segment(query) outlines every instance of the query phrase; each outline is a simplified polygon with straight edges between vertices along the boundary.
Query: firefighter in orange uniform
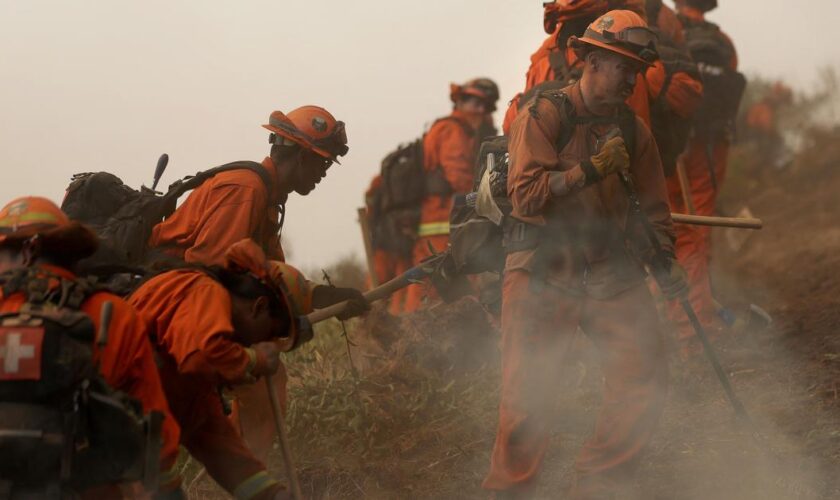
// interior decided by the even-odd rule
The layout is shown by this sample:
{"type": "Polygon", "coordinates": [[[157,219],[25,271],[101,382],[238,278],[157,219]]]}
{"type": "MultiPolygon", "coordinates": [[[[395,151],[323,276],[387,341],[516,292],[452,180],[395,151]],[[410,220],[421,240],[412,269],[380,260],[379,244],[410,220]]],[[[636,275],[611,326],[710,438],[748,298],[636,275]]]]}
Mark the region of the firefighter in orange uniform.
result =
{"type": "MultiPolygon", "coordinates": [[[[695,116],[692,134],[681,160],[686,172],[690,193],[683,193],[676,178],[669,183],[669,194],[673,212],[688,213],[689,209],[683,201],[683,194],[690,196],[696,215],[710,216],[715,214],[715,205],[718,193],[725,179],[728,154],[734,126],[732,120],[707,119],[709,111],[720,106],[735,107],[730,110],[733,120],[737,111],[737,103],[725,104],[729,97],[738,93],[737,85],[728,83],[724,85],[723,97],[714,91],[721,85],[711,85],[707,76],[717,77],[729,73],[736,74],[738,65],[737,54],[730,38],[717,27],[705,20],[705,13],[717,7],[717,0],[676,0],[678,18],[683,25],[687,45],[691,48],[693,38],[698,36],[698,43],[708,46],[711,41],[715,41],[723,55],[718,55],[720,67],[714,67],[708,63],[700,64],[704,81],[704,100],[701,108],[695,116]]],[[[713,297],[709,272],[710,248],[710,228],[702,226],[677,225],[676,255],[686,270],[690,287],[689,299],[701,323],[713,337],[722,330],[722,326],[713,297]]],[[[679,303],[675,302],[669,306],[669,317],[677,327],[682,355],[700,351],[699,343],[695,341],[695,333],[679,303]]]]}
{"type": "MultiPolygon", "coordinates": [[[[377,175],[373,179],[365,195],[366,212],[371,230],[371,245],[373,249],[373,267],[371,271],[380,285],[402,274],[411,267],[411,259],[392,249],[385,240],[387,234],[382,226],[385,222],[380,211],[382,183],[382,175],[377,175]]],[[[404,288],[394,293],[389,300],[388,311],[394,315],[402,314],[407,290],[404,288]]]]}
{"type": "MultiPolygon", "coordinates": [[[[100,330],[101,310],[106,302],[112,303],[113,311],[108,330],[112,333],[104,347],[93,344],[93,352],[105,381],[114,389],[124,392],[141,403],[145,412],[158,411],[164,414],[162,433],[161,475],[159,493],[164,494],[176,493],[180,487],[180,478],[175,467],[178,454],[179,428],[169,411],[144,324],[131,306],[119,297],[105,291],[93,291],[80,304],[79,309],[89,316],[96,332],[100,330]]],[[[91,230],[76,222],[72,222],[53,202],[41,197],[24,197],[13,201],[0,210],[0,272],[27,267],[36,268],[58,288],[62,280],[74,283],[77,279],[72,269],[76,262],[93,254],[98,244],[97,237],[91,230]]],[[[6,296],[0,289],[0,313],[17,312],[26,300],[23,292],[13,292],[6,296]]],[[[100,495],[114,494],[100,491],[100,495]]]]}
{"type": "MultiPolygon", "coordinates": [[[[591,437],[585,442],[576,462],[576,480],[569,499],[611,498],[628,488],[640,456],[652,437],[665,404],[667,388],[666,355],[658,318],[641,263],[651,254],[639,224],[633,224],[627,197],[615,172],[626,171],[634,178],[643,211],[666,251],[672,250],[674,237],[663,174],[655,142],[645,123],[624,105],[641,71],[655,58],[654,36],[641,17],[629,10],[608,11],[571,42],[584,66],[581,78],[568,88],[543,93],[518,114],[511,127],[508,190],[513,209],[513,222],[505,233],[507,254],[504,277],[502,315],[502,381],[498,428],[489,472],[482,485],[498,498],[535,498],[538,474],[549,443],[557,405],[552,393],[562,375],[576,330],[582,328],[600,351],[605,380],[602,406],[591,437]]],[[[685,289],[684,273],[675,262],[661,289],[667,297],[678,297],[685,289]]]]}
{"type": "MultiPolygon", "coordinates": [[[[558,0],[544,4],[544,29],[549,35],[538,50],[531,57],[531,63],[526,75],[526,84],[523,93],[514,97],[506,113],[503,123],[503,132],[509,134],[510,126],[519,111],[520,106],[524,106],[531,96],[528,92],[539,84],[555,80],[564,86],[577,80],[580,76],[584,63],[576,57],[575,52],[567,43],[570,37],[582,35],[588,25],[599,16],[612,9],[625,9],[634,11],[641,16],[645,15],[644,3],[639,0],[558,0]]],[[[627,103],[648,126],[650,121],[648,94],[644,78],[638,78],[636,86],[627,103]]]]}
{"type": "MultiPolygon", "coordinates": [[[[454,104],[453,112],[447,117],[437,120],[425,136],[423,142],[424,166],[426,173],[426,195],[422,203],[420,223],[413,252],[413,261],[415,265],[431,255],[429,246],[436,252],[445,251],[449,241],[449,218],[455,194],[468,194],[473,188],[476,157],[481,140],[486,136],[493,135],[491,114],[496,108],[499,92],[495,82],[486,78],[478,78],[461,85],[451,84],[450,98],[454,104]]],[[[424,299],[435,297],[435,293],[429,286],[412,286],[407,289],[405,312],[411,312],[420,308],[424,299]]]]}
{"type": "Polygon", "coordinates": [[[791,158],[779,129],[779,113],[784,107],[792,103],[793,95],[792,90],[781,82],[776,82],[762,99],[752,105],[746,113],[746,131],[749,138],[756,142],[757,148],[763,163],[770,164],[779,168],[783,167],[789,162],[791,158]]]}
{"type": "Polygon", "coordinates": [[[162,382],[173,413],[182,428],[181,442],[193,456],[204,465],[211,477],[236,498],[286,498],[281,485],[267,474],[265,466],[246,445],[234,424],[224,412],[225,402],[219,387],[253,384],[261,377],[274,375],[280,368],[279,353],[297,345],[301,333],[294,303],[308,300],[306,296],[292,298],[284,284],[276,282],[262,250],[252,240],[243,240],[228,249],[225,266],[184,268],[162,273],[146,282],[131,295],[130,301],[145,320],[158,355],[162,382]]]}
{"type": "Polygon", "coordinates": [[[287,196],[294,191],[302,195],[308,195],[325,176],[330,166],[348,152],[347,140],[344,123],[336,120],[326,109],[315,106],[303,106],[285,114],[279,111],[271,113],[268,124],[262,126],[270,131],[269,141],[272,145],[270,155],[261,162],[271,182],[267,186],[257,173],[243,169],[218,174],[193,191],[175,213],[154,228],[149,244],[166,254],[189,263],[222,264],[227,248],[245,238],[251,238],[263,248],[270,259],[284,260],[278,234],[282,224],[287,196]]]}

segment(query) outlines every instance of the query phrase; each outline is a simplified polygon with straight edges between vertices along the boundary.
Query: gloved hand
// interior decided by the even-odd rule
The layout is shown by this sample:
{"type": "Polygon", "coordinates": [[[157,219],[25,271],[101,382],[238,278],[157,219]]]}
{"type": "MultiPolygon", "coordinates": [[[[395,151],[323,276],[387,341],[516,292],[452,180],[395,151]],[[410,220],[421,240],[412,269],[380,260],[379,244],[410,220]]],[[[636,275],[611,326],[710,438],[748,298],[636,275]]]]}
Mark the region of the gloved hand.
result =
{"type": "Polygon", "coordinates": [[[671,264],[669,275],[661,277],[658,281],[660,289],[663,295],[669,300],[675,300],[686,296],[688,291],[687,275],[684,269],[675,259],[671,264]]]}
{"type": "Polygon", "coordinates": [[[250,347],[257,357],[254,365],[250,371],[250,375],[256,377],[272,375],[278,371],[280,363],[279,357],[280,353],[278,346],[273,342],[269,341],[255,344],[250,347]]]}
{"type": "Polygon", "coordinates": [[[338,319],[344,320],[361,315],[368,311],[370,307],[369,303],[365,300],[362,293],[358,290],[354,288],[338,287],[319,285],[314,288],[312,296],[313,308],[320,309],[344,301],[348,301],[348,304],[343,313],[337,316],[338,319]]]}
{"type": "Polygon", "coordinates": [[[591,184],[601,180],[613,173],[629,168],[630,164],[629,154],[624,139],[620,136],[616,136],[607,140],[600,152],[590,157],[589,163],[583,162],[581,166],[586,176],[586,183],[591,184]]]}

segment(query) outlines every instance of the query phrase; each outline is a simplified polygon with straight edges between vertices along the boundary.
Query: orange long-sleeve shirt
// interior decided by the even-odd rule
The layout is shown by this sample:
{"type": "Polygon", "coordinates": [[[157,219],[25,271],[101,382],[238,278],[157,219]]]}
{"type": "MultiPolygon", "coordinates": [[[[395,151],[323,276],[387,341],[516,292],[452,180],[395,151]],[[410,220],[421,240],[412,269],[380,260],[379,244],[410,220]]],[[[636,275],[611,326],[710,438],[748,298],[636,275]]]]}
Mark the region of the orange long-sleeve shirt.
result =
{"type": "Polygon", "coordinates": [[[467,193],[472,190],[477,149],[477,127],[470,123],[472,118],[456,110],[449,117],[436,121],[424,138],[423,144],[424,152],[424,168],[429,173],[439,170],[452,190],[451,194],[443,195],[430,194],[422,201],[420,227],[418,233],[421,237],[449,233],[448,223],[453,201],[453,195],[467,193]]]}
{"type": "MultiPolygon", "coordinates": [[[[637,234],[638,228],[628,235],[629,202],[618,178],[613,175],[574,194],[558,198],[551,193],[549,185],[549,172],[568,170],[597,152],[594,144],[606,135],[613,126],[605,125],[580,124],[576,126],[568,143],[562,151],[557,151],[556,143],[564,125],[556,106],[547,99],[539,99],[533,112],[524,108],[513,123],[509,149],[511,156],[508,189],[513,208],[512,217],[533,224],[550,224],[554,235],[565,241],[547,270],[547,281],[575,293],[587,293],[594,297],[609,297],[640,282],[643,276],[640,267],[627,255],[626,239],[631,238],[643,249],[644,234],[637,234]]],[[[643,211],[660,237],[663,249],[673,251],[674,235],[660,158],[653,138],[647,126],[637,116],[636,137],[629,170],[635,181],[643,211]]],[[[527,249],[507,254],[506,270],[522,269],[534,271],[536,251],[527,249]]],[[[590,115],[583,103],[578,84],[564,90],[574,107],[576,116],[583,117],[590,115]]]]}
{"type": "Polygon", "coordinates": [[[245,347],[234,340],[234,329],[231,318],[232,310],[230,295],[222,285],[201,271],[185,269],[166,272],[151,279],[132,294],[129,301],[147,321],[150,335],[158,351],[163,353],[174,362],[180,374],[204,378],[216,385],[240,383],[247,379],[247,369],[250,359],[245,347]]]}
{"type": "Polygon", "coordinates": [[[270,157],[261,162],[273,183],[271,187],[266,186],[259,175],[246,169],[228,171],[216,175],[194,190],[177,210],[168,218],[153,228],[149,243],[150,247],[159,249],[168,254],[190,263],[223,264],[225,251],[233,244],[246,238],[251,238],[262,247],[270,259],[284,260],[278,237],[279,203],[281,197],[276,188],[276,170],[270,157]]]}
{"type": "MultiPolygon", "coordinates": [[[[132,307],[119,296],[102,291],[91,294],[82,304],[80,308],[93,321],[94,331],[98,332],[101,325],[101,310],[106,302],[111,302],[113,308],[107,344],[100,348],[96,343],[92,346],[95,359],[99,362],[100,372],[107,383],[113,388],[127,394],[141,402],[144,412],[157,411],[163,413],[161,467],[164,477],[168,476],[177,459],[180,433],[179,427],[170,411],[156,367],[152,348],[147,337],[145,325],[132,307]]],[[[0,289],[0,312],[18,312],[25,301],[23,293],[16,293],[4,298],[0,289]]],[[[45,273],[72,280],[77,277],[68,270],[54,265],[41,265],[45,273]]]]}
{"type": "Polygon", "coordinates": [[[244,382],[250,359],[245,347],[235,341],[231,315],[231,299],[225,288],[201,271],[185,269],[163,273],[145,283],[132,294],[130,301],[142,316],[161,360],[160,369],[162,382],[173,413],[182,429],[182,443],[196,459],[202,462],[210,475],[229,492],[241,493],[243,488],[252,488],[267,498],[280,486],[267,476],[265,466],[248,448],[234,426],[224,413],[218,391],[218,386],[244,382]]]}

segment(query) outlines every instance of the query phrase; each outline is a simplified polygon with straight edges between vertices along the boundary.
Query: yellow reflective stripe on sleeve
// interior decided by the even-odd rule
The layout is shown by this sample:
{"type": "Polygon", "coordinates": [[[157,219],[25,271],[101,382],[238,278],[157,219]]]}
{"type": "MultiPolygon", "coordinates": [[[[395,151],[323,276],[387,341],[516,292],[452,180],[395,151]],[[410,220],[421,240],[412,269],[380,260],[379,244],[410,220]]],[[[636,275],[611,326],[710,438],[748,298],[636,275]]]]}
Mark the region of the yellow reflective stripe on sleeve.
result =
{"type": "Polygon", "coordinates": [[[269,477],[266,471],[262,471],[255,474],[239,484],[233,493],[234,497],[239,500],[249,500],[262,492],[268,488],[277,484],[277,481],[269,477]]]}
{"type": "Polygon", "coordinates": [[[49,213],[35,212],[28,212],[23,214],[15,216],[11,216],[1,219],[0,220],[0,226],[6,227],[16,225],[20,225],[21,223],[32,222],[53,223],[57,224],[61,221],[54,215],[49,213]]]}
{"type": "Polygon", "coordinates": [[[419,225],[418,230],[418,236],[422,237],[426,236],[443,235],[450,233],[450,224],[447,220],[446,222],[440,222],[424,223],[419,225]]]}

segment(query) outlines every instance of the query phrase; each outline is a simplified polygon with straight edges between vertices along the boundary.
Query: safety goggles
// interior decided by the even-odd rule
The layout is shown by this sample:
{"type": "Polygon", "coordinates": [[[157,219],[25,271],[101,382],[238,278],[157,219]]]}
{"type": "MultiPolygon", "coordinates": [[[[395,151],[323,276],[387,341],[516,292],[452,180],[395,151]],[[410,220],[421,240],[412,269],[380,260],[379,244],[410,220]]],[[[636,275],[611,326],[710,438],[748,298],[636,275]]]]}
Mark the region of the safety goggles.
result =
{"type": "Polygon", "coordinates": [[[330,152],[336,156],[345,156],[349,150],[348,146],[346,145],[347,139],[344,122],[338,121],[335,126],[333,132],[327,137],[320,139],[309,139],[316,146],[330,152]]]}
{"type": "Polygon", "coordinates": [[[605,30],[600,33],[588,27],[584,36],[608,44],[619,44],[633,51],[642,59],[647,62],[654,62],[658,57],[656,46],[658,39],[658,35],[653,31],[645,27],[631,27],[616,33],[605,30]]]}

